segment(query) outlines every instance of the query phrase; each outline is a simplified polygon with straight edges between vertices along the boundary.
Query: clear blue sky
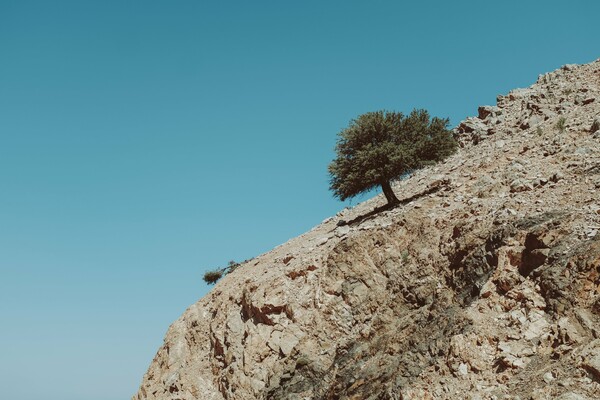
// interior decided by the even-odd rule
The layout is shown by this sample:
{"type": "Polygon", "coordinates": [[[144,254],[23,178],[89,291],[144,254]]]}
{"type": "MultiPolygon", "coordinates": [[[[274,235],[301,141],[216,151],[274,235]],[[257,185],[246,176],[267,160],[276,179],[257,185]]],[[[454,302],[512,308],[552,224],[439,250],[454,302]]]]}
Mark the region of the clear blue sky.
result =
{"type": "Polygon", "coordinates": [[[344,206],[329,195],[326,168],[332,158],[336,133],[358,114],[383,108],[407,112],[416,107],[429,109],[433,115],[450,117],[452,124],[476,112],[477,105],[494,104],[496,94],[533,83],[538,75],[565,64],[588,62],[600,57],[599,1],[424,1],[420,2],[380,1],[54,1],[0,0],[0,379],[0,398],[15,400],[125,400],[135,392],[170,323],[210,289],[201,281],[205,270],[258,255],[315,225],[344,206]]]}

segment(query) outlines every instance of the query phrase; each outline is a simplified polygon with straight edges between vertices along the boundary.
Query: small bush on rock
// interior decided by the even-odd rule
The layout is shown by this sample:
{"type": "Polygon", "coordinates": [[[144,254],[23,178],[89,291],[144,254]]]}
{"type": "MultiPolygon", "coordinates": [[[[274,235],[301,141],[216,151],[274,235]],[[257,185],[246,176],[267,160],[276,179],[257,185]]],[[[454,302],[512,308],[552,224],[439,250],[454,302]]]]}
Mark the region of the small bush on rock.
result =
{"type": "Polygon", "coordinates": [[[207,284],[214,284],[225,275],[232,272],[240,266],[241,264],[231,260],[226,267],[209,271],[204,274],[203,279],[207,284]]]}
{"type": "Polygon", "coordinates": [[[566,122],[566,118],[564,117],[560,117],[555,126],[559,131],[559,132],[563,133],[565,130],[566,122]]]}
{"type": "Polygon", "coordinates": [[[213,270],[205,273],[203,279],[207,284],[215,284],[223,275],[223,270],[213,270]]]}
{"type": "Polygon", "coordinates": [[[407,264],[409,260],[409,254],[408,250],[404,250],[401,254],[401,260],[403,264],[407,264]]]}

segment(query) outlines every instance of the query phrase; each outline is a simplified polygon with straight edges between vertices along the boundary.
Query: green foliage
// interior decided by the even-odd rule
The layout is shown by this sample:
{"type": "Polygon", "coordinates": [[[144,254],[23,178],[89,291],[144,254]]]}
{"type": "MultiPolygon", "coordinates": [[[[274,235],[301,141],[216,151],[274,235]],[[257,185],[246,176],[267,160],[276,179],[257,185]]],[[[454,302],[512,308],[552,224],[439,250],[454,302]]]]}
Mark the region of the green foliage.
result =
{"type": "Polygon", "coordinates": [[[564,117],[560,117],[555,126],[561,133],[565,131],[566,123],[566,118],[564,117]]]}
{"type": "Polygon", "coordinates": [[[401,260],[402,264],[407,264],[409,260],[409,254],[408,250],[404,250],[401,254],[401,260]]]}
{"type": "Polygon", "coordinates": [[[229,261],[227,266],[223,268],[209,271],[204,274],[203,279],[207,284],[214,284],[225,275],[234,271],[242,264],[236,262],[232,260],[233,261],[229,261]]]}
{"type": "Polygon", "coordinates": [[[215,284],[223,275],[224,271],[222,269],[219,269],[215,270],[209,271],[204,274],[203,280],[208,284],[215,284]]]}
{"type": "Polygon", "coordinates": [[[226,273],[229,273],[234,271],[241,265],[233,260],[232,260],[228,262],[228,266],[226,268],[226,273]]]}
{"type": "Polygon", "coordinates": [[[406,117],[401,112],[380,111],[366,113],[351,121],[348,127],[339,133],[336,148],[337,157],[329,164],[330,188],[341,201],[352,197],[381,185],[390,203],[389,191],[393,195],[389,186],[389,181],[446,158],[456,150],[457,144],[448,128],[449,120],[435,117],[431,118],[426,110],[414,110],[406,117]]]}

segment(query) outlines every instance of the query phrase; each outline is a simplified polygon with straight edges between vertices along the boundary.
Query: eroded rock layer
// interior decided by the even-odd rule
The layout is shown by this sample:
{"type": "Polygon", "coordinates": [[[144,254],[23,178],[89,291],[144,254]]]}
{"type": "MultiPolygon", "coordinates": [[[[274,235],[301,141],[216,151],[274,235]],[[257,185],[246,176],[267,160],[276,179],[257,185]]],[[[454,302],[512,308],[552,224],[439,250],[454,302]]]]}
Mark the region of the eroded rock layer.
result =
{"type": "Polygon", "coordinates": [[[569,65],[540,77],[533,86],[498,97],[497,105],[480,107],[477,116],[464,121],[454,130],[462,149],[444,163],[421,171],[393,186],[403,204],[391,210],[371,213],[385,202],[381,195],[328,219],[310,231],[244,264],[217,284],[209,294],[192,306],[171,326],[134,399],[543,399],[600,399],[600,60],[586,65],[569,65]]]}

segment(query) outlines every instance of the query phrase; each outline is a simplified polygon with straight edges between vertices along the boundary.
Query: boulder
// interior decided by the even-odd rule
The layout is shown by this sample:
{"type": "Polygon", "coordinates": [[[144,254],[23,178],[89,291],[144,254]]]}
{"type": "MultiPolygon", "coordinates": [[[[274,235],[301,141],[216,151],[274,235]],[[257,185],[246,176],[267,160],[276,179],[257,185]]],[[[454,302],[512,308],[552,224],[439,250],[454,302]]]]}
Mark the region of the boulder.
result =
{"type": "Polygon", "coordinates": [[[502,114],[502,110],[500,107],[496,106],[480,106],[478,109],[478,118],[482,120],[484,120],[490,116],[497,116],[502,114]]]}
{"type": "Polygon", "coordinates": [[[600,339],[596,339],[590,343],[586,346],[582,353],[582,360],[581,365],[583,368],[594,376],[596,380],[600,380],[600,339]]]}
{"type": "Polygon", "coordinates": [[[531,182],[521,178],[520,178],[513,180],[510,184],[510,191],[514,193],[528,191],[533,189],[534,188],[531,182]]]}

